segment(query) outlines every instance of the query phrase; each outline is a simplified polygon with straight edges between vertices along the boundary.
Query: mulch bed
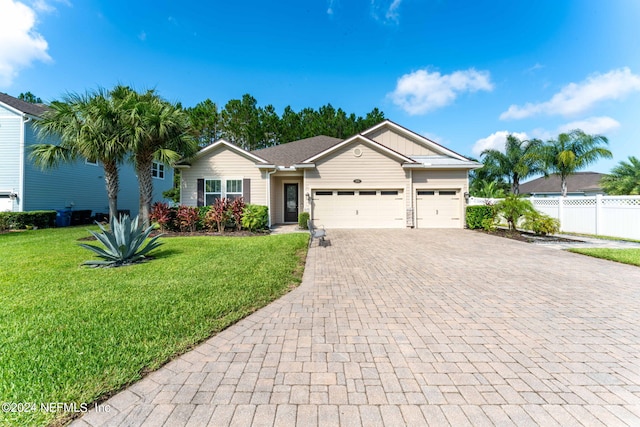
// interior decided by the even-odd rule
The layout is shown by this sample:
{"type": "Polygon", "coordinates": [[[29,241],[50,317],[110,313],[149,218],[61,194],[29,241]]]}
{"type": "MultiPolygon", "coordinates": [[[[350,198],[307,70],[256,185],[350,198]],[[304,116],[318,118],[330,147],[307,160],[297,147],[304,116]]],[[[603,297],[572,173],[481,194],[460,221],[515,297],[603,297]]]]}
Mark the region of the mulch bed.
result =
{"type": "MultiPolygon", "coordinates": [[[[242,237],[257,236],[262,236],[270,234],[270,231],[256,232],[252,232],[244,230],[238,231],[226,231],[223,235],[223,233],[200,230],[201,231],[189,232],[183,232],[167,231],[163,233],[159,231],[155,231],[151,233],[150,238],[162,233],[162,238],[181,237],[206,236],[242,237]]],[[[91,235],[89,236],[78,239],[78,241],[94,241],[97,239],[91,235]]]]}
{"type": "Polygon", "coordinates": [[[582,243],[583,241],[576,239],[569,239],[552,235],[546,235],[546,236],[520,231],[512,231],[503,228],[499,228],[494,231],[488,232],[480,229],[476,230],[483,233],[491,235],[529,243],[582,243]]]}

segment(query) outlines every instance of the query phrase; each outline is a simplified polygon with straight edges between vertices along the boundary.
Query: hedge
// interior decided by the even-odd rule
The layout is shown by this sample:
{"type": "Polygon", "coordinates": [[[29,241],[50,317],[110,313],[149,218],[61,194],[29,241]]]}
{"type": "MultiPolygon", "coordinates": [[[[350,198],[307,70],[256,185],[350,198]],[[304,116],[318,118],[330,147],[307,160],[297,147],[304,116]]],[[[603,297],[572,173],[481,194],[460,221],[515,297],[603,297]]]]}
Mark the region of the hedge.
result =
{"type": "Polygon", "coordinates": [[[40,228],[54,227],[57,213],[56,211],[48,211],[11,212],[0,212],[0,229],[23,229],[29,226],[40,228]]]}
{"type": "Polygon", "coordinates": [[[493,219],[496,215],[495,211],[495,207],[490,205],[476,205],[472,206],[467,206],[466,211],[466,222],[469,229],[476,229],[483,228],[483,220],[488,219],[493,219]]]}

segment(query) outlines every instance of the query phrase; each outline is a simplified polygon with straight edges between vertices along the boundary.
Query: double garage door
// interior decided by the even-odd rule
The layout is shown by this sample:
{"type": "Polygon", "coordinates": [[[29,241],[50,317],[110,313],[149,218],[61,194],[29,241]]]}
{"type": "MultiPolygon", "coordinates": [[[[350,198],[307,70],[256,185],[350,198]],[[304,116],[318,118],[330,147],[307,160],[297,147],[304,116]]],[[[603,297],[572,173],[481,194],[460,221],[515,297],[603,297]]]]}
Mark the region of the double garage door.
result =
{"type": "Polygon", "coordinates": [[[339,190],[313,190],[313,217],[315,222],[329,228],[402,228],[406,227],[405,216],[405,204],[402,189],[368,190],[356,190],[343,189],[339,190]]]}

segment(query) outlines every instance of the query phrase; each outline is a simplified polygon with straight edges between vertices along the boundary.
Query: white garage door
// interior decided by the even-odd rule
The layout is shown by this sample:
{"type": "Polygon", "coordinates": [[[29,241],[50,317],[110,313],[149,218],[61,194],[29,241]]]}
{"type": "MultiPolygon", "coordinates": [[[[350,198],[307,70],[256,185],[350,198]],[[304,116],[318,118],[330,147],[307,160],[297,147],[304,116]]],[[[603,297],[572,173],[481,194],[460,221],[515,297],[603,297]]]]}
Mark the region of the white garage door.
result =
{"type": "Polygon", "coordinates": [[[457,228],[461,227],[461,213],[460,190],[417,190],[416,195],[417,228],[457,228]]]}
{"type": "Polygon", "coordinates": [[[12,211],[13,206],[13,202],[9,197],[8,195],[0,195],[0,212],[8,211],[12,211]]]}
{"type": "Polygon", "coordinates": [[[403,190],[344,190],[314,190],[313,195],[313,217],[316,224],[323,225],[327,228],[405,228],[403,190]]]}

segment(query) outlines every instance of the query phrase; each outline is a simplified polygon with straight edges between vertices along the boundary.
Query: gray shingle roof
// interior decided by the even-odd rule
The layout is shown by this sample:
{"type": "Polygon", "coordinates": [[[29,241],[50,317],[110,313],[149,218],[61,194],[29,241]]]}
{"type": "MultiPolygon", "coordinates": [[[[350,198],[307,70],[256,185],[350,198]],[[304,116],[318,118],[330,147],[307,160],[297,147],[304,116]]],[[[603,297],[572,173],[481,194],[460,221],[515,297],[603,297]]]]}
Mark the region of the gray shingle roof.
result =
{"type": "Polygon", "coordinates": [[[48,108],[43,104],[34,104],[23,101],[17,98],[11,96],[5,93],[0,92],[0,102],[6,104],[23,113],[29,114],[35,116],[41,116],[48,108]]]}
{"type": "MultiPolygon", "coordinates": [[[[601,191],[600,180],[606,175],[601,173],[591,172],[578,172],[567,177],[567,188],[569,193],[589,191],[601,191]]],[[[538,178],[525,183],[521,183],[519,188],[520,194],[547,193],[560,193],[561,189],[561,182],[559,174],[551,174],[548,178],[542,177],[538,178]]]]}
{"type": "Polygon", "coordinates": [[[321,135],[313,137],[282,144],[275,146],[253,151],[251,153],[260,157],[275,165],[282,166],[291,166],[294,164],[299,163],[343,141],[342,139],[321,135]]]}

